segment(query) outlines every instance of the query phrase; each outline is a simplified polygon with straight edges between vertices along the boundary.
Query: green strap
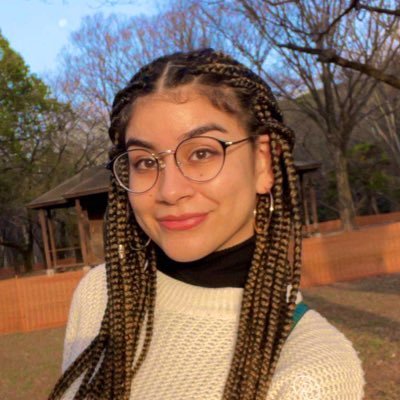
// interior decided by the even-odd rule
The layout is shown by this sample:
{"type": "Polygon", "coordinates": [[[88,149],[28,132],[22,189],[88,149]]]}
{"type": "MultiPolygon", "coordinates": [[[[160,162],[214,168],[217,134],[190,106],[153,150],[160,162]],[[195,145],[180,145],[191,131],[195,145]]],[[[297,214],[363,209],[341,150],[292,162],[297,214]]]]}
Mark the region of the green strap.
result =
{"type": "Polygon", "coordinates": [[[301,302],[297,304],[293,315],[293,320],[291,330],[292,331],[296,325],[307,311],[310,309],[304,302],[301,302]]]}

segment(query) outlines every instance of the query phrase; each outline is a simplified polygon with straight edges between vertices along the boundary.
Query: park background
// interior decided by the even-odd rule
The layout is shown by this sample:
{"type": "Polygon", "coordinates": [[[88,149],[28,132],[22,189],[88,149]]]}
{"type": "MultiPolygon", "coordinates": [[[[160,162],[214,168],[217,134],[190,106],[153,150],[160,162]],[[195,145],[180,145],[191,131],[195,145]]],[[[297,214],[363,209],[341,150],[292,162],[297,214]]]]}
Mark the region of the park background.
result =
{"type": "MultiPolygon", "coordinates": [[[[18,13],[29,19],[39,12],[43,22],[37,31],[46,31],[45,21],[50,18],[54,7],[85,9],[88,13],[74,27],[69,26],[69,16],[52,20],[61,29],[69,27],[68,39],[56,58],[44,68],[30,67],[22,51],[13,47],[13,31],[0,30],[0,272],[3,287],[11,281],[15,291],[46,277],[44,270],[56,272],[56,276],[47,278],[53,289],[53,306],[60,291],[68,299],[82,271],[68,272],[66,265],[85,266],[76,206],[50,210],[55,251],[47,261],[43,228],[37,210],[27,206],[65,181],[105,163],[110,145],[107,132],[109,109],[114,95],[139,67],[156,57],[174,51],[205,47],[220,48],[249,66],[268,81],[278,98],[286,120],[297,134],[295,157],[299,162],[319,164],[308,181],[316,202],[316,214],[311,213],[305,224],[305,243],[325,243],[323,255],[330,254],[329,260],[319,257],[327,266],[323,276],[311,279],[308,286],[330,284],[326,287],[305,289],[305,299],[354,341],[367,371],[367,399],[400,399],[399,378],[400,315],[393,305],[399,302],[400,233],[400,2],[392,0],[362,1],[262,1],[258,0],[214,1],[173,0],[156,2],[91,0],[87,1],[19,1],[18,13]],[[58,289],[51,279],[73,277],[68,289],[58,289]],[[345,283],[334,282],[384,273],[388,275],[345,283]],[[327,243],[340,242],[339,250],[327,250],[327,243]]],[[[0,360],[5,369],[0,375],[0,399],[43,399],[57,377],[61,355],[63,328],[27,333],[0,335],[0,360]]],[[[47,45],[46,40],[31,39],[28,31],[23,39],[30,44],[30,56],[40,54],[47,45]]],[[[26,317],[31,312],[26,307],[15,331],[31,330],[26,317]]],[[[67,303],[61,299],[61,308],[56,325],[65,325],[67,303]]],[[[33,305],[32,297],[19,298],[19,304],[33,305]]],[[[55,44],[48,31],[48,47],[55,44]]],[[[0,10],[10,6],[1,1],[0,10]]]]}

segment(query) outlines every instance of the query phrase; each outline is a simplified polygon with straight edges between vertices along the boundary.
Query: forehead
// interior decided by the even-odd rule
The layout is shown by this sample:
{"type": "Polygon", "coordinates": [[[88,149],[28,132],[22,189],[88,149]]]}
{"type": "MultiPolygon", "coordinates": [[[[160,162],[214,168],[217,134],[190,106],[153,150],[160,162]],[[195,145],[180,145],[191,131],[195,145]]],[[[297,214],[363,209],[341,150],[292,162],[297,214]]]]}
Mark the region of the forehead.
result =
{"type": "Polygon", "coordinates": [[[242,135],[243,128],[239,117],[215,107],[205,95],[189,89],[181,89],[172,91],[157,93],[142,97],[136,100],[133,106],[125,137],[126,142],[131,138],[143,139],[155,143],[167,141],[169,139],[176,141],[181,140],[186,133],[204,126],[217,125],[221,127],[228,133],[242,135]]]}

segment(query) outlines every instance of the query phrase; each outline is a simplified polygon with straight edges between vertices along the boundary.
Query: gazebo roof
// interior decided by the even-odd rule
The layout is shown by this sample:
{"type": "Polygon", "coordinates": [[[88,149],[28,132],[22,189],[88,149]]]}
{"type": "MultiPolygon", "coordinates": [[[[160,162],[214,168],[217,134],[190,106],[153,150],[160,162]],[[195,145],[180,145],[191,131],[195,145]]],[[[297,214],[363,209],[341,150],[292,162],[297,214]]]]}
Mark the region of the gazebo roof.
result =
{"type": "Polygon", "coordinates": [[[33,209],[42,208],[49,208],[67,206],[73,199],[92,194],[104,193],[108,191],[110,172],[105,167],[101,165],[84,170],[63,182],[54,188],[35,199],[26,206],[33,209]]]}
{"type": "Polygon", "coordinates": [[[303,173],[315,171],[321,167],[321,162],[314,160],[312,155],[302,143],[295,143],[294,150],[294,165],[298,173],[303,173]]]}
{"type": "MultiPolygon", "coordinates": [[[[84,170],[72,177],[30,202],[26,207],[33,209],[46,208],[63,207],[72,205],[72,200],[78,198],[89,195],[98,194],[107,192],[109,187],[110,171],[102,165],[84,170]]],[[[314,171],[320,167],[321,163],[314,161],[304,161],[296,160],[295,165],[296,171],[302,174],[314,171]]]]}
{"type": "Polygon", "coordinates": [[[63,196],[67,199],[80,197],[93,194],[104,193],[108,192],[109,185],[110,179],[110,171],[103,166],[98,166],[90,169],[90,173],[87,174],[84,179],[75,186],[66,191],[63,196]]]}
{"type": "Polygon", "coordinates": [[[320,168],[321,164],[321,162],[313,161],[302,161],[296,160],[294,163],[295,168],[298,173],[312,172],[320,168]]]}

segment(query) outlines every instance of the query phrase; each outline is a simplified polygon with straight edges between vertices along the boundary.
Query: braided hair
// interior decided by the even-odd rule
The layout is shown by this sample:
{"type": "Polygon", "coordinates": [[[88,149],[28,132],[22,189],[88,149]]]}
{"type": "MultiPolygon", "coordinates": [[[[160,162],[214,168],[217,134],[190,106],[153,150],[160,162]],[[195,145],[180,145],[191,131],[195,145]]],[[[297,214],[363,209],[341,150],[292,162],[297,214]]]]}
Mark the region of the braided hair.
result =
{"type": "MultiPolygon", "coordinates": [[[[301,221],[298,202],[297,183],[292,154],[295,134],[283,124],[283,118],[270,88],[259,76],[229,56],[210,48],[184,53],[177,53],[159,58],[141,69],[116,96],[112,107],[109,134],[114,145],[110,154],[110,159],[124,150],[124,135],[136,99],[149,94],[192,84],[205,94],[214,105],[230,113],[236,113],[245,124],[248,134],[269,133],[274,185],[271,190],[274,200],[274,213],[269,215],[269,194],[258,196],[256,220],[257,227],[255,251],[244,289],[235,349],[222,399],[258,400],[265,399],[283,346],[289,334],[300,280],[301,252],[301,221]],[[287,301],[287,291],[290,286],[290,294],[287,301]],[[288,251],[293,243],[293,252],[288,251]]],[[[58,399],[79,376],[84,376],[74,399],[129,399],[132,381],[145,358],[151,342],[156,292],[156,259],[154,249],[151,245],[138,252],[132,249],[143,247],[144,234],[129,210],[127,194],[112,175],[105,222],[105,253],[108,299],[105,312],[98,335],[62,375],[49,398],[58,399]],[[143,344],[139,350],[140,331],[145,330],[143,344]]]]}

